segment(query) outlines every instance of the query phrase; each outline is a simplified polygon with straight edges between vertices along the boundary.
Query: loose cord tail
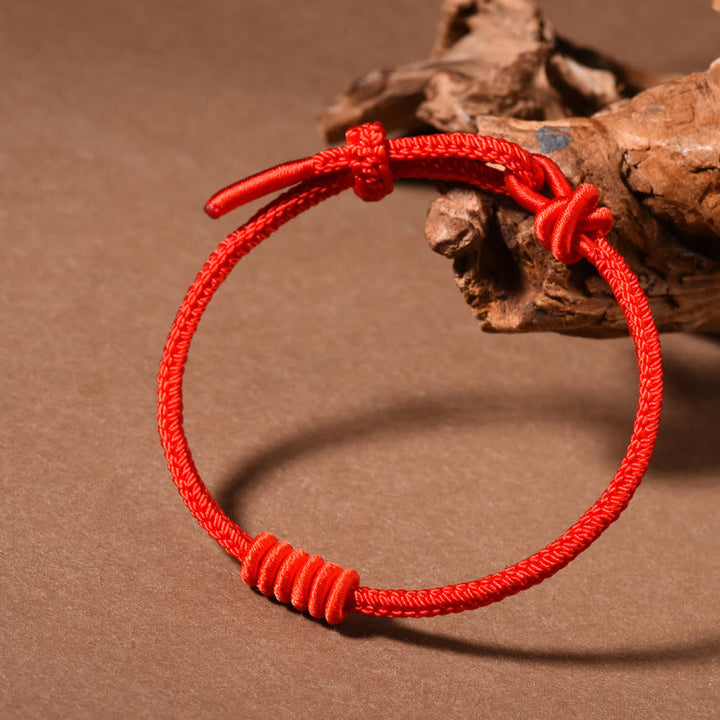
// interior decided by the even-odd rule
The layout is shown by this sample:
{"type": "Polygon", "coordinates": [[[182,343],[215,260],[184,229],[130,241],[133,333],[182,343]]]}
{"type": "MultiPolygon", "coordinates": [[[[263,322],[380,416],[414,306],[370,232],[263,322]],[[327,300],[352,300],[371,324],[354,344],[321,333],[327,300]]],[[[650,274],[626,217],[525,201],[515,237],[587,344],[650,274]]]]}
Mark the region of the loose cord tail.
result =
{"type": "Polygon", "coordinates": [[[204,208],[211,217],[219,217],[266,194],[287,190],[220,243],[198,274],[179,309],[165,347],[158,379],[158,418],[160,434],[171,474],[188,508],[205,530],[242,563],[242,579],[262,592],[332,624],[342,622],[350,612],[391,617],[421,617],[458,612],[490,604],[538,583],[560,570],[599,537],[627,505],[646,471],[657,435],[662,399],[661,345],[646,296],[634,274],[605,239],[613,224],[609,209],[597,206],[600,194],[593,185],[582,185],[574,191],[558,166],[547,157],[532,154],[512,143],[494,138],[458,133],[388,140],[379,122],[349,129],[345,146],[272,168],[230,185],[212,196],[204,208]],[[351,187],[365,201],[377,201],[392,191],[395,179],[412,177],[465,183],[487,191],[507,195],[535,215],[535,231],[539,241],[561,262],[568,264],[587,258],[609,284],[624,313],[635,346],[639,371],[639,399],[633,432],[625,456],[607,489],[590,509],[559,538],[526,559],[479,580],[423,590],[398,590],[361,587],[356,570],[343,569],[264,533],[253,538],[225,515],[211,496],[196,470],[183,428],[182,379],[192,338],[210,299],[240,259],[282,225],[322,201],[351,187]],[[551,198],[538,192],[547,185],[551,198]]]}

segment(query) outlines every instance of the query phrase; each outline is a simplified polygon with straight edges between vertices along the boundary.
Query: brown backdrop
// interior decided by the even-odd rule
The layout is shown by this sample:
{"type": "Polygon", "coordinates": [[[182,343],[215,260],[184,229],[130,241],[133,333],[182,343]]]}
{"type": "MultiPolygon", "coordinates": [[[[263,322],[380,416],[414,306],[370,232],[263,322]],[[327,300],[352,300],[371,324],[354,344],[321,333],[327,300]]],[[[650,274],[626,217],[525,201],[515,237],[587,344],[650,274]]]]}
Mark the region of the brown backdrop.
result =
{"type": "MultiPolygon", "coordinates": [[[[4,718],[211,717],[708,718],[717,707],[718,479],[719,344],[707,338],[665,337],[667,392],[661,437],[652,469],[625,516],[587,553],[544,585],[474,613],[417,622],[352,618],[340,629],[330,629],[254,594],[240,580],[237,566],[195,525],[170,481],[155,429],[155,375],[166,332],[186,287],[214,245],[248,213],[211,223],[200,210],[211,191],[252,171],[320,150],[316,115],[350,79],[373,67],[423,58],[431,45],[438,11],[437,0],[136,2],[36,2],[4,3],[0,55],[3,75],[2,366],[0,549],[0,716],[4,718]]],[[[253,534],[264,529],[360,571],[364,584],[418,587],[475,578],[523,557],[561,533],[603,490],[621,457],[632,423],[636,383],[630,342],[483,335],[454,288],[448,263],[428,250],[421,230],[432,187],[404,186],[380,205],[365,205],[352,196],[337,198],[290,225],[241,264],[211,306],[194,345],[187,378],[187,425],[198,466],[224,507],[253,534]]],[[[657,69],[700,69],[719,53],[720,21],[705,2],[546,1],[542,4],[562,32],[657,69]]]]}

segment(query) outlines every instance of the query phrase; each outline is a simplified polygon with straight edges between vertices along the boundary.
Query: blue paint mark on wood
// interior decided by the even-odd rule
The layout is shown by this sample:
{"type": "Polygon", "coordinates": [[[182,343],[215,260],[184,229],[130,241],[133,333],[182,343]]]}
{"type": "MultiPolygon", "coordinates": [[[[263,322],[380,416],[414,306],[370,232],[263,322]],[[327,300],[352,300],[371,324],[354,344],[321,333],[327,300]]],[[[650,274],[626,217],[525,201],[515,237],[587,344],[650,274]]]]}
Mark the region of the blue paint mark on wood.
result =
{"type": "Polygon", "coordinates": [[[544,154],[548,154],[566,147],[570,144],[571,140],[570,136],[566,134],[567,127],[553,126],[546,126],[539,128],[536,132],[536,141],[538,141],[540,153],[544,154]]]}

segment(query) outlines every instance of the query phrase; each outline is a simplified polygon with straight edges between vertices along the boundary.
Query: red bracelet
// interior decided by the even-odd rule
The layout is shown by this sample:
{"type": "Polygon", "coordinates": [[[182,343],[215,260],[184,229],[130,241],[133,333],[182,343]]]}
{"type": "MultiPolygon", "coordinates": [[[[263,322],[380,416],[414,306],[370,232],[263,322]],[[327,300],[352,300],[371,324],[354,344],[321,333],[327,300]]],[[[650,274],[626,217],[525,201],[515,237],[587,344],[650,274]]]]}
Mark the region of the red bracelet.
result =
{"type": "Polygon", "coordinates": [[[609,209],[596,206],[600,195],[594,186],[585,184],[573,190],[557,165],[547,157],[528,153],[516,144],[492,138],[460,133],[388,140],[379,122],[348,129],[346,145],[251,176],[214,194],[204,209],[216,218],[247,202],[289,187],[228,237],[212,253],[185,296],[166,343],[159,373],[159,430],[170,471],[184,501],[203,528],[242,564],[242,580],[261,591],[331,624],[341,623],[350,612],[391,617],[423,617],[458,612],[490,604],[538,583],[561,569],[592,543],[624,510],[647,469],[656,439],[662,398],[661,352],[658,334],[645,296],[636,277],[605,238],[613,225],[609,209]],[[635,346],[639,371],[639,399],[633,431],[625,456],[605,492],[563,535],[528,558],[479,580],[418,591],[361,587],[358,573],[281,542],[268,532],[252,538],[225,515],[210,494],[195,468],[183,429],[182,378],[192,337],[213,294],[243,256],[286,222],[324,200],[350,187],[365,201],[378,201],[393,189],[394,178],[423,178],[470,184],[481,189],[510,196],[534,214],[537,239],[566,265],[586,257],[607,281],[623,311],[635,346]],[[547,185],[553,197],[546,197],[537,192],[547,185]]]}

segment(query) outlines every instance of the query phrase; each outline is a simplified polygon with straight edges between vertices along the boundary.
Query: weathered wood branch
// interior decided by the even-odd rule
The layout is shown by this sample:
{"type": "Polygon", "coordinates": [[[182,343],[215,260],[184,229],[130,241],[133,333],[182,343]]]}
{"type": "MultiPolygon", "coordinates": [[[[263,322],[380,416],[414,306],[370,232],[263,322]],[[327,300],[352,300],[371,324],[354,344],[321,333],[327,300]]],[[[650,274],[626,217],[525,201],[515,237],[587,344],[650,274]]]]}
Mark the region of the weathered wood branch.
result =
{"type": "Polygon", "coordinates": [[[380,120],[389,129],[409,130],[423,124],[444,130],[473,131],[472,118],[478,115],[495,115],[537,120],[590,114],[612,103],[670,78],[668,74],[650,72],[631,67],[595,51],[580,47],[557,35],[532,0],[445,0],[435,46],[428,60],[372,72],[354,82],[324,114],[321,121],[324,134],[331,140],[342,139],[345,128],[365,121],[380,120]]]}
{"type": "MultiPolygon", "coordinates": [[[[554,158],[574,183],[596,183],[616,219],[611,239],[642,279],[661,330],[720,331],[720,63],[715,63],[708,72],[672,79],[638,71],[557,38],[531,0],[447,0],[435,50],[428,62],[387,72],[355,86],[326,116],[326,130],[333,136],[346,125],[377,118],[394,128],[413,129],[421,122],[443,131],[466,131],[503,137],[554,158]]],[[[531,218],[512,204],[465,188],[447,188],[431,207],[425,232],[432,248],[452,259],[457,283],[485,329],[493,331],[547,330],[598,337],[621,334],[626,330],[619,308],[592,267],[584,261],[568,268],[556,262],[533,238],[531,218]]]]}
{"type": "MultiPolygon", "coordinates": [[[[710,72],[693,75],[645,91],[632,100],[589,118],[573,118],[552,122],[534,122],[488,116],[474,118],[476,131],[515,141],[534,152],[548,153],[565,171],[573,183],[590,182],[602,189],[602,202],[613,210],[615,225],[611,240],[638,274],[649,297],[659,327],[664,331],[687,330],[720,332],[720,62],[710,72]]],[[[485,329],[500,331],[550,330],[592,336],[616,335],[625,332],[624,320],[608,289],[586,261],[567,268],[554,260],[535,240],[528,215],[509,204],[470,189],[449,189],[431,207],[425,233],[432,247],[452,259],[457,283],[485,329]]]]}

